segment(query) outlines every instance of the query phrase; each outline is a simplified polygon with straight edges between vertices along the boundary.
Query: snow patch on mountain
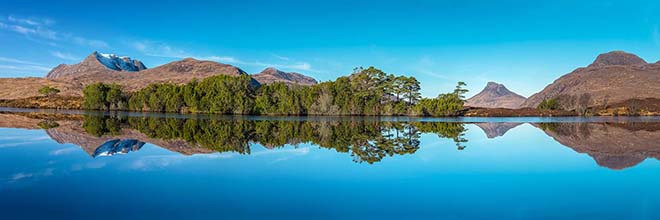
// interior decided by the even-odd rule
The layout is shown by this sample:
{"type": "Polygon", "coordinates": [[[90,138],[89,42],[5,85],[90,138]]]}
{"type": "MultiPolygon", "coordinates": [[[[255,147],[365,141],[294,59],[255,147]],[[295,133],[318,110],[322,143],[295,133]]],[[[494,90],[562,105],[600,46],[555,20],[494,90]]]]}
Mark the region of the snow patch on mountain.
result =
{"type": "Polygon", "coordinates": [[[118,71],[138,71],[146,69],[143,63],[137,60],[134,60],[129,57],[123,56],[121,57],[114,54],[97,53],[96,57],[99,62],[108,68],[118,71]]]}

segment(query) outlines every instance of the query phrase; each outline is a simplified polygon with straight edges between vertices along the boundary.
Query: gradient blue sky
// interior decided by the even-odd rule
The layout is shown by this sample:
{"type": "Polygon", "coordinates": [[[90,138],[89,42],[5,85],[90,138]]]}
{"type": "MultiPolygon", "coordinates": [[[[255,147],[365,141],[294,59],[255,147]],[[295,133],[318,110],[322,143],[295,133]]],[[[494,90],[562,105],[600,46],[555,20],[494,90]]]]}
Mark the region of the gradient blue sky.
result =
{"type": "Polygon", "coordinates": [[[525,96],[538,91],[558,77],[578,67],[588,65],[600,53],[615,50],[623,50],[637,54],[649,62],[660,60],[660,4],[656,1],[451,1],[314,1],[229,1],[219,2],[187,1],[183,3],[172,1],[151,2],[129,1],[74,1],[45,3],[41,1],[0,1],[0,77],[44,76],[49,69],[61,63],[75,63],[94,51],[130,56],[143,61],[149,68],[186,57],[212,60],[235,65],[250,73],[255,73],[271,65],[283,70],[300,72],[324,81],[348,74],[356,66],[375,66],[389,73],[415,76],[421,81],[423,96],[432,96],[451,90],[457,81],[467,81],[471,95],[481,90],[489,80],[504,83],[508,88],[525,96]]]}

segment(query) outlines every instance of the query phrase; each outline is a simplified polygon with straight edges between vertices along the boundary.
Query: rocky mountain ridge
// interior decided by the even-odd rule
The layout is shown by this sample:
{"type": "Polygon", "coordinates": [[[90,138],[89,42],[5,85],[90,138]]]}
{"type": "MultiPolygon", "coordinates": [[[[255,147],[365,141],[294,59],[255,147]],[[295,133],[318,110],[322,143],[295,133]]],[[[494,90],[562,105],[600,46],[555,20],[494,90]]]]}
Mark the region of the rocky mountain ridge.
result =
{"type": "MultiPolygon", "coordinates": [[[[119,84],[128,91],[134,91],[155,83],[166,83],[183,84],[196,79],[200,80],[207,77],[217,75],[227,75],[231,76],[248,75],[245,71],[237,67],[212,61],[206,61],[188,58],[172,62],[152,68],[148,68],[140,61],[133,58],[101,53],[95,51],[76,64],[61,64],[52,69],[44,78],[35,77],[29,78],[0,78],[0,84],[12,85],[0,88],[0,99],[20,99],[39,96],[38,90],[42,87],[48,85],[53,86],[61,91],[60,95],[71,96],[82,96],[82,90],[87,85],[98,82],[119,84]]],[[[272,68],[268,68],[253,77],[251,84],[256,87],[260,86],[259,80],[265,83],[282,82],[289,84],[311,85],[316,84],[316,79],[297,73],[288,73],[272,68]]]]}

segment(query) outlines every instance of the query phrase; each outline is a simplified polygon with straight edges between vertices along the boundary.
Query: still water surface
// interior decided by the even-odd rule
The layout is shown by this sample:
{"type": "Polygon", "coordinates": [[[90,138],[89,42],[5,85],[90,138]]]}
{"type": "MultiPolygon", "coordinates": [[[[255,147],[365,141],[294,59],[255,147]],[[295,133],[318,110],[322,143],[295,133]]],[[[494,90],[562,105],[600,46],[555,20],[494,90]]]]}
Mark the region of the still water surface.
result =
{"type": "Polygon", "coordinates": [[[607,118],[453,118],[449,119],[336,117],[245,117],[122,113],[93,113],[71,112],[46,114],[14,109],[2,109],[0,116],[0,214],[6,219],[660,219],[660,117],[607,118]]]}

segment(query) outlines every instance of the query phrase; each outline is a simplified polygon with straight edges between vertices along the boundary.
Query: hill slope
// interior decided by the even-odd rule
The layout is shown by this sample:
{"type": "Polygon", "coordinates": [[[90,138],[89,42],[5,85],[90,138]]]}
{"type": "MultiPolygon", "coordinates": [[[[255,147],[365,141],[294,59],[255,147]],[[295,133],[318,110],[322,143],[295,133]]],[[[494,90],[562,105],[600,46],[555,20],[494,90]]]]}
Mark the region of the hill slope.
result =
{"type": "Polygon", "coordinates": [[[615,51],[599,55],[593,63],[587,67],[577,69],[559,78],[539,92],[529,97],[520,107],[537,107],[544,99],[557,99],[564,109],[571,110],[576,109],[581,106],[586,107],[606,105],[614,103],[619,103],[631,99],[660,98],[660,63],[648,64],[642,59],[635,55],[619,51],[615,51]]]}

